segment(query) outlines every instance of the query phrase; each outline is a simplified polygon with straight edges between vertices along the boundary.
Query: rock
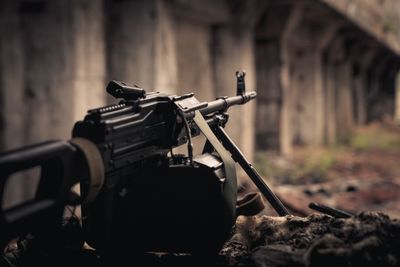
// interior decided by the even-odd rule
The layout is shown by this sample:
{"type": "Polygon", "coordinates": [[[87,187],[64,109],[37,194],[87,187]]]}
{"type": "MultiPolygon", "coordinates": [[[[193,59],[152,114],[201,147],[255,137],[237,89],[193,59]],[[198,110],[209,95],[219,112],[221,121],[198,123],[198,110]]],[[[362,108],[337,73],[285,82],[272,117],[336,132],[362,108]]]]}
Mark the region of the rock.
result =
{"type": "Polygon", "coordinates": [[[345,219],[338,219],[326,215],[314,214],[307,217],[288,216],[284,217],[261,216],[244,218],[239,216],[236,226],[235,232],[231,240],[226,243],[223,251],[226,258],[230,259],[229,264],[234,265],[250,265],[270,267],[295,266],[400,266],[400,221],[393,219],[381,212],[362,212],[355,216],[345,219]]]}

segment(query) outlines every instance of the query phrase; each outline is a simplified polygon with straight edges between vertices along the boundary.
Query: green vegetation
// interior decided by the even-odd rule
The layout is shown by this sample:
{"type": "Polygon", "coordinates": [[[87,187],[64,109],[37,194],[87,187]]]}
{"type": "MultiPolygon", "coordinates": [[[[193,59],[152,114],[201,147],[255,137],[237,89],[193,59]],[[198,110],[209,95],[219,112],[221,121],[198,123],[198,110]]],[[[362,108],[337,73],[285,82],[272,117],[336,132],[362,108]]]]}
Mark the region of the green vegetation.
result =
{"type": "Polygon", "coordinates": [[[389,153],[400,152],[400,130],[396,127],[392,125],[372,124],[371,125],[354,129],[354,131],[341,140],[338,144],[330,147],[314,148],[296,148],[293,156],[290,160],[279,155],[265,152],[257,152],[255,159],[255,166],[265,178],[271,179],[281,184],[314,183],[323,182],[337,177],[332,170],[341,166],[346,165],[346,162],[349,157],[357,158],[360,153],[366,153],[376,151],[383,153],[389,153]]]}
{"type": "Polygon", "coordinates": [[[280,183],[291,184],[295,184],[300,182],[322,182],[328,179],[327,172],[335,162],[341,150],[334,148],[328,148],[324,149],[313,149],[302,151],[295,159],[289,160],[276,156],[270,157],[272,156],[262,152],[257,153],[255,160],[255,166],[261,173],[264,176],[268,179],[272,179],[280,183]]]}
{"type": "Polygon", "coordinates": [[[395,34],[397,33],[396,28],[395,22],[391,20],[387,19],[385,20],[384,20],[382,24],[383,30],[385,33],[392,32],[390,33],[395,33],[395,34]]]}
{"type": "Polygon", "coordinates": [[[367,128],[355,129],[349,139],[349,143],[344,145],[347,145],[351,148],[357,151],[361,151],[380,150],[389,152],[393,152],[400,151],[400,133],[393,130],[382,127],[378,127],[377,125],[373,125],[367,128]]]}

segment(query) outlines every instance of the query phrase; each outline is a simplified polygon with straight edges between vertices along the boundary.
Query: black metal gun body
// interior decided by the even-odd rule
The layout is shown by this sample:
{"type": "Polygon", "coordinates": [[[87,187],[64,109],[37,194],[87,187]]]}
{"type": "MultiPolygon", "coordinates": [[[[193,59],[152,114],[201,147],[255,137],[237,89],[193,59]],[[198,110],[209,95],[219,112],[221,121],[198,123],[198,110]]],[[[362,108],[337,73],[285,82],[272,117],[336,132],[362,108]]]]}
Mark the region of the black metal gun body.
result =
{"type": "Polygon", "coordinates": [[[149,158],[160,156],[164,157],[172,148],[177,147],[187,142],[187,135],[185,131],[183,119],[179,114],[179,108],[183,112],[184,118],[188,121],[191,137],[199,136],[200,131],[195,123],[191,120],[194,116],[193,112],[197,107],[203,115],[207,116],[210,127],[216,126],[217,122],[210,115],[227,110],[230,106],[244,103],[256,96],[254,91],[247,95],[220,99],[207,103],[201,103],[191,94],[178,97],[155,93],[148,94],[145,98],[132,101],[123,101],[119,104],[90,110],[84,120],[76,124],[73,131],[73,137],[84,137],[97,144],[102,154],[107,172],[129,166],[134,162],[143,161],[149,158]]]}
{"type": "MultiPolygon", "coordinates": [[[[174,182],[180,175],[170,170],[178,170],[182,173],[190,172],[188,167],[193,156],[188,151],[188,158],[181,158],[182,162],[176,164],[176,158],[166,156],[172,149],[186,143],[200,134],[200,129],[194,121],[195,111],[199,110],[206,119],[208,125],[212,128],[225,125],[229,116],[217,116],[227,110],[232,105],[243,104],[256,96],[255,92],[228,98],[221,98],[209,103],[205,102],[200,103],[193,94],[178,96],[154,92],[143,94],[137,98],[124,99],[118,104],[90,110],[84,120],[76,123],[73,132],[73,137],[82,137],[96,144],[102,156],[106,173],[104,186],[96,200],[88,206],[83,205],[84,221],[87,225],[88,241],[96,247],[110,250],[109,244],[121,241],[116,236],[126,235],[137,236],[141,233],[133,230],[131,234],[126,232],[127,227],[120,225],[125,221],[131,221],[129,229],[142,228],[147,228],[150,223],[148,219],[145,226],[137,223],[137,218],[143,217],[150,218],[150,214],[143,210],[139,212],[141,204],[150,210],[160,207],[153,199],[160,201],[160,195],[166,191],[156,189],[157,185],[151,184],[159,195],[150,199],[145,195],[152,193],[143,189],[150,186],[147,181],[158,180],[157,176],[164,175],[169,184],[165,184],[164,181],[158,181],[158,185],[164,184],[164,188],[172,187],[177,188],[181,186],[193,194],[193,188],[197,182],[190,182],[186,181],[174,182]],[[130,203],[130,211],[122,208],[126,203],[130,203]],[[155,174],[155,169],[163,171],[155,174]],[[115,229],[125,229],[120,233],[115,229]],[[146,191],[144,196],[140,190],[146,191]]],[[[187,206],[180,204],[183,213],[198,212],[207,213],[200,207],[195,208],[194,200],[188,202],[187,206]]],[[[180,206],[167,193],[164,197],[164,202],[171,205],[180,206]]],[[[175,239],[178,232],[190,233],[181,229],[171,230],[174,226],[170,225],[170,232],[175,232],[175,239]]],[[[107,90],[112,92],[112,87],[119,89],[119,84],[110,83],[107,90]]],[[[143,238],[139,238],[141,242],[141,247],[146,249],[143,238]]],[[[209,196],[216,204],[218,196],[209,196]]],[[[205,201],[203,201],[204,209],[210,210],[205,201]]],[[[177,245],[176,249],[182,250],[185,245],[177,245]]],[[[171,220],[170,215],[164,215],[165,220],[171,220]]],[[[183,196],[178,202],[186,202],[183,196]]],[[[147,249],[155,249],[149,243],[147,249]]],[[[232,214],[230,221],[232,222],[234,215],[232,214]]],[[[157,249],[164,245],[156,245],[157,249]]],[[[150,238],[153,242],[157,237],[150,238]]],[[[156,235],[162,236],[161,232],[156,235]]],[[[186,193],[177,192],[182,195],[186,193]]]]}
{"type": "Polygon", "coordinates": [[[90,110],[84,121],[78,122],[75,126],[73,132],[73,137],[83,137],[88,139],[97,145],[103,157],[106,172],[109,173],[131,165],[133,163],[146,160],[146,159],[157,156],[165,156],[172,146],[173,136],[174,114],[171,103],[167,97],[155,97],[155,98],[139,100],[132,102],[127,102],[116,105],[107,106],[99,109],[90,110]]]}
{"type": "Polygon", "coordinates": [[[229,180],[225,162],[208,140],[202,155],[193,156],[191,139],[201,133],[196,116],[204,117],[206,125],[215,136],[214,145],[218,141],[228,152],[228,157],[239,163],[281,216],[289,213],[222,129],[228,121],[227,111],[229,107],[246,103],[256,97],[256,92],[245,92],[244,72],[237,72],[237,95],[232,97],[222,97],[210,102],[199,102],[192,93],[180,96],[153,92],[147,93],[142,89],[114,81],[108,83],[107,92],[122,101],[118,104],[90,110],[83,120],[75,123],[71,141],[52,141],[52,145],[61,149],[50,149],[47,143],[0,155],[0,192],[4,191],[7,180],[13,173],[38,165],[43,168],[39,190],[28,209],[23,208],[28,203],[23,203],[18,207],[0,211],[1,229],[13,229],[1,242],[6,242],[22,229],[27,232],[39,228],[38,235],[46,235],[45,227],[35,227],[49,224],[49,217],[41,215],[51,208],[39,204],[48,199],[54,199],[51,214],[61,214],[66,204],[82,203],[82,218],[87,242],[98,250],[113,250],[114,244],[133,238],[137,240],[135,247],[145,250],[193,251],[207,248],[215,252],[227,237],[235,220],[236,190],[236,176],[229,180]],[[67,196],[73,184],[78,181],[81,186],[81,198],[73,200],[67,196]],[[171,149],[188,143],[188,156],[175,156],[171,149]],[[105,178],[97,185],[90,180],[93,175],[93,162],[100,167],[96,172],[105,178]],[[6,215],[14,211],[18,211],[18,228],[6,215]],[[87,151],[81,140],[87,140],[90,145],[87,151]],[[52,180],[61,181],[56,185],[52,180]],[[198,244],[191,244],[194,239],[198,244]],[[93,158],[91,154],[99,155],[93,158]],[[95,191],[94,197],[90,192],[95,191]]]}

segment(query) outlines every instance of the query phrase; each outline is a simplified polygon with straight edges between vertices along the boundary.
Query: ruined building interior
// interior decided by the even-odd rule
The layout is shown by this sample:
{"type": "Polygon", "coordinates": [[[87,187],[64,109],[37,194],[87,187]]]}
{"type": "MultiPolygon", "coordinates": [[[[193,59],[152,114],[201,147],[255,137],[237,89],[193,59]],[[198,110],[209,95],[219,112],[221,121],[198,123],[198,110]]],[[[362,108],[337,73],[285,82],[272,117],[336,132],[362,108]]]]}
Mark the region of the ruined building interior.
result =
{"type": "MultiPolygon", "coordinates": [[[[0,7],[0,152],[51,139],[70,139],[73,123],[83,118],[87,110],[116,102],[104,91],[107,81],[114,79],[137,85],[147,90],[178,94],[193,92],[200,101],[210,101],[219,96],[235,95],[235,70],[242,69],[246,71],[246,89],[257,91],[257,100],[247,105],[231,109],[227,131],[252,163],[257,159],[257,153],[272,152],[282,157],[292,158],[297,147],[310,149],[331,146],[347,138],[353,129],[374,123],[391,121],[396,128],[400,120],[400,0],[126,0],[1,0],[0,7]]],[[[31,182],[20,179],[5,196],[12,203],[33,193],[31,182]]],[[[276,192],[296,211],[296,204],[286,194],[292,187],[283,187],[276,192]]],[[[393,215],[400,216],[398,204],[393,215]]]]}

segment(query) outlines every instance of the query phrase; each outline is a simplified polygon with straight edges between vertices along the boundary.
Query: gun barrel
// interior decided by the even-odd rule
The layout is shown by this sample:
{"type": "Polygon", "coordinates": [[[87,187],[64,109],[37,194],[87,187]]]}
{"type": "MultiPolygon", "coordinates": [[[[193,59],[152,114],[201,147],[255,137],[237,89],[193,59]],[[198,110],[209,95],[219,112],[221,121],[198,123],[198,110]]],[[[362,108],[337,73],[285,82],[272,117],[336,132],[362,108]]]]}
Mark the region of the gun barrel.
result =
{"type": "Polygon", "coordinates": [[[241,105],[246,103],[250,101],[251,100],[256,98],[257,94],[255,91],[252,91],[241,95],[230,97],[222,97],[214,101],[209,102],[207,106],[207,107],[200,109],[200,111],[202,115],[206,115],[214,113],[218,111],[224,111],[228,109],[230,107],[234,105],[241,105]]]}

